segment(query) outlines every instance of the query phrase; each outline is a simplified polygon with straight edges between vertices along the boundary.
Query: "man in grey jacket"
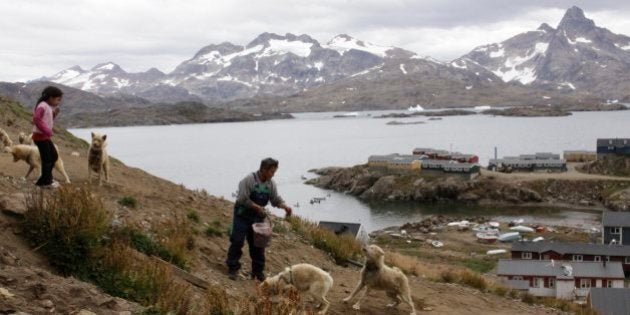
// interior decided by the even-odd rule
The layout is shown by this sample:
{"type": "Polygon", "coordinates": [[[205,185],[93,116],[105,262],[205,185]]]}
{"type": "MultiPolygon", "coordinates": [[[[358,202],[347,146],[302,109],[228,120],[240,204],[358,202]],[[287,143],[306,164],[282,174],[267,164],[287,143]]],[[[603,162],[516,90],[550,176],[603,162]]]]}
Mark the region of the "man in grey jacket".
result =
{"type": "Polygon", "coordinates": [[[250,256],[252,261],[252,272],[251,277],[260,281],[264,281],[265,252],[263,248],[255,247],[253,240],[254,235],[252,224],[263,221],[266,217],[265,206],[270,202],[275,207],[284,209],[287,217],[292,214],[292,210],[277,193],[277,189],[275,183],[272,179],[279,166],[278,161],[272,158],[267,158],[262,160],[258,171],[249,174],[239,182],[238,193],[234,208],[233,224],[230,239],[231,244],[229,248],[226,263],[228,267],[230,279],[236,280],[241,265],[239,261],[242,255],[242,248],[246,239],[248,243],[250,256]]]}

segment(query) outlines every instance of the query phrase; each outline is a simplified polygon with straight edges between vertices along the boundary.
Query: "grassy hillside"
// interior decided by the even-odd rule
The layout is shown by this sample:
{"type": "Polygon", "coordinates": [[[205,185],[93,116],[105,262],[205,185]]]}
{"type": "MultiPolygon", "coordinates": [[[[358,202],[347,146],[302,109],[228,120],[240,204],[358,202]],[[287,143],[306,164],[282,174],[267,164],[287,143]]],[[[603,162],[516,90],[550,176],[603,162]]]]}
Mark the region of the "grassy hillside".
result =
{"type": "MultiPolygon", "coordinates": [[[[100,186],[89,183],[86,155],[88,144],[57,128],[55,140],[72,183],[58,190],[38,192],[33,186],[34,177],[22,181],[27,168],[24,162],[14,163],[12,157],[5,153],[0,154],[0,247],[0,259],[6,267],[0,268],[0,286],[12,297],[1,300],[0,309],[36,313],[72,313],[87,310],[101,314],[118,314],[123,311],[148,314],[286,314],[300,308],[313,309],[314,305],[307,297],[298,302],[298,296],[291,292],[274,304],[246,277],[250,262],[246,253],[242,259],[244,278],[236,282],[228,279],[224,262],[228,245],[233,203],[199,190],[192,190],[117,162],[112,163],[111,182],[100,186]],[[26,282],[24,275],[35,274],[26,282]]],[[[354,314],[350,304],[341,303],[358,280],[359,268],[337,264],[348,258],[361,259],[357,256],[358,244],[353,240],[339,239],[307,222],[274,218],[275,234],[271,245],[267,250],[267,274],[272,275],[293,264],[308,262],[329,271],[336,282],[328,296],[332,304],[328,314],[354,314]]],[[[453,266],[457,276],[446,283],[438,277],[425,277],[419,273],[409,275],[415,301],[419,309],[431,310],[434,314],[549,314],[549,309],[533,306],[498,295],[489,290],[471,285],[479,275],[461,276],[464,269],[453,266]]],[[[30,131],[30,112],[17,103],[4,98],[0,102],[1,126],[15,142],[19,131],[30,131]]],[[[388,299],[383,292],[373,292],[362,306],[361,314],[409,314],[409,307],[387,308],[388,299]]],[[[435,266],[435,262],[401,256],[405,263],[411,262],[428,270],[435,266]]],[[[389,248],[385,248],[388,256],[395,257],[389,248]]]]}

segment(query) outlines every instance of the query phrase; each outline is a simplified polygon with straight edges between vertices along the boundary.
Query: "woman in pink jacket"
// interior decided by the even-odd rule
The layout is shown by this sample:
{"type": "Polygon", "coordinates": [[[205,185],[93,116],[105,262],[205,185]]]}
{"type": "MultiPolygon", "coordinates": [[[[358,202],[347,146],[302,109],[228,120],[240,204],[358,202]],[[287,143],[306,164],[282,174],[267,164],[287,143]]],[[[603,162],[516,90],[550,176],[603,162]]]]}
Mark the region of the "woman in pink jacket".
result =
{"type": "Polygon", "coordinates": [[[43,90],[41,95],[37,102],[34,112],[33,119],[33,134],[32,138],[39,150],[41,159],[41,176],[35,184],[41,187],[55,188],[60,185],[53,180],[52,172],[54,165],[58,158],[58,153],[52,141],[53,131],[53,121],[59,112],[59,108],[62,99],[63,93],[59,88],[52,86],[48,86],[43,90]]]}

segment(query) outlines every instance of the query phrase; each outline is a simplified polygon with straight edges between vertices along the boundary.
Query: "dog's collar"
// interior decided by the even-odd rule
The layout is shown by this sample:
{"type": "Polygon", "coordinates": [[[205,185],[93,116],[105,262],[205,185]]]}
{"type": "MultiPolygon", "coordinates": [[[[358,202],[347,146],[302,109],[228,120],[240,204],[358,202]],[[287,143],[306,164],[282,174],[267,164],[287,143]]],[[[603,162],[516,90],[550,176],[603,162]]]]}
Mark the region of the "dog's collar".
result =
{"type": "Polygon", "coordinates": [[[284,279],[286,283],[291,285],[293,284],[292,267],[289,267],[289,277],[288,281],[285,277],[283,277],[283,281],[284,279]]]}

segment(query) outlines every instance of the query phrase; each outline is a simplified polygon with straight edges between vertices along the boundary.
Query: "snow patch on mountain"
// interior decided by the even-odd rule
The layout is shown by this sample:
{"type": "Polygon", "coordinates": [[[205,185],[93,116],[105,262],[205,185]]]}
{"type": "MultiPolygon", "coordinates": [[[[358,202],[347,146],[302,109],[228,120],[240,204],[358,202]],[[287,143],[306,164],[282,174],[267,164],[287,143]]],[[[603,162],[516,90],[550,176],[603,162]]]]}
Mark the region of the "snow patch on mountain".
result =
{"type": "Polygon", "coordinates": [[[264,57],[276,55],[280,55],[290,53],[294,54],[300,57],[308,57],[311,53],[311,48],[313,45],[313,43],[308,43],[300,41],[291,41],[284,39],[286,40],[269,40],[269,46],[258,57],[264,57]]]}
{"type": "Polygon", "coordinates": [[[505,50],[502,48],[501,47],[498,51],[494,51],[489,53],[490,58],[494,58],[503,57],[505,54],[505,50]]]}
{"type": "Polygon", "coordinates": [[[407,73],[406,68],[405,70],[405,66],[404,64],[400,64],[400,69],[402,73],[406,75],[407,73]]]}
{"type": "Polygon", "coordinates": [[[380,46],[376,45],[366,42],[358,40],[346,35],[339,35],[334,38],[322,47],[324,48],[336,50],[338,52],[342,55],[348,51],[352,49],[356,50],[363,51],[376,55],[382,58],[386,57],[388,51],[394,48],[390,46],[380,46]]]}
{"type": "Polygon", "coordinates": [[[519,69],[518,70],[516,66],[505,70],[498,69],[500,70],[493,71],[494,74],[501,78],[504,82],[517,81],[525,85],[526,85],[532,82],[536,79],[535,71],[533,67],[527,67],[519,69]]]}

